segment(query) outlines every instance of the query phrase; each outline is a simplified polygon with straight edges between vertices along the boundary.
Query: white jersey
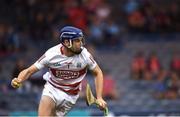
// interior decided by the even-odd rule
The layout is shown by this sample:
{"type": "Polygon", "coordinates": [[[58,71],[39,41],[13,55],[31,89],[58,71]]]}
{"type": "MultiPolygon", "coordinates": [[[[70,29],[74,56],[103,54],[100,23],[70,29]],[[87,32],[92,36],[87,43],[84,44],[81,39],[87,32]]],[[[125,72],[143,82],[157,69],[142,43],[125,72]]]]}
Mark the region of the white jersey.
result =
{"type": "Polygon", "coordinates": [[[45,67],[47,67],[49,68],[49,72],[48,72],[43,76],[47,81],[49,83],[54,87],[66,92],[70,94],[76,95],[81,89],[81,82],[85,76],[88,68],[89,69],[91,70],[95,68],[97,64],[94,60],[91,55],[87,50],[86,48],[83,48],[82,52],[79,54],[75,55],[71,57],[68,57],[63,54],[62,48],[62,44],[60,44],[53,47],[46,51],[44,55],[37,61],[36,61],[34,65],[39,69],[41,69],[45,67]]]}

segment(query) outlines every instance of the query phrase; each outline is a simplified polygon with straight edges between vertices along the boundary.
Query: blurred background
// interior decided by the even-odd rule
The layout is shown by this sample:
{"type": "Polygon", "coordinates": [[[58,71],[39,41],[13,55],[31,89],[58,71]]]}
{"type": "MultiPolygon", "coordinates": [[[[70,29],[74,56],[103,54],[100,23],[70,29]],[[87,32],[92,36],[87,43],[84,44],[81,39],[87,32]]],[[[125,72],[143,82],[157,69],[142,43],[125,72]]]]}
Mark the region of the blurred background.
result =
{"type": "MultiPolygon", "coordinates": [[[[14,115],[24,116],[37,115],[38,104],[45,81],[44,82],[41,75],[48,70],[45,69],[33,75],[29,80],[25,82],[23,86],[17,90],[13,89],[10,85],[12,78],[17,77],[18,73],[23,69],[34,63],[47,49],[55,45],[59,44],[58,34],[58,30],[64,26],[71,25],[82,28],[86,36],[86,46],[92,54],[104,72],[104,96],[108,103],[110,114],[109,116],[130,116],[134,115],[139,116],[153,116],[160,115],[169,116],[180,115],[180,27],[180,0],[0,0],[0,115],[9,116],[16,116],[14,115]]],[[[68,115],[85,116],[100,116],[104,114],[95,106],[87,107],[85,101],[84,89],[76,105],[68,115]]],[[[88,81],[93,88],[93,77],[89,72],[83,83],[83,88],[88,81]]]]}

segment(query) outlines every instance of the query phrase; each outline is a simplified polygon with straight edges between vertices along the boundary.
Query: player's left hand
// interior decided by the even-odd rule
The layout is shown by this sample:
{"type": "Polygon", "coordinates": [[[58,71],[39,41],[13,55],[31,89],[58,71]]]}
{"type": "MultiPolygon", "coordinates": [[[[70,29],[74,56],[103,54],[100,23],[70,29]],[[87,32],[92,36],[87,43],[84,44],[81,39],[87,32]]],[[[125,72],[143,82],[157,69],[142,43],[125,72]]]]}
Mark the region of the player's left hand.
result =
{"type": "Polygon", "coordinates": [[[98,98],[96,101],[96,102],[101,110],[103,110],[107,107],[107,103],[105,102],[103,98],[98,98]]]}

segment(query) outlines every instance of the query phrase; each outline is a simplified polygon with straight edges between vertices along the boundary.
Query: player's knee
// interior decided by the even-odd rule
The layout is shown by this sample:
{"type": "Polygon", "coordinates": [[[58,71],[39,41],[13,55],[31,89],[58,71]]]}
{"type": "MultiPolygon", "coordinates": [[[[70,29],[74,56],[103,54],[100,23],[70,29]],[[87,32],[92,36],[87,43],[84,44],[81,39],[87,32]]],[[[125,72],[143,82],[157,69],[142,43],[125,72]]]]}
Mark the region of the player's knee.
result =
{"type": "Polygon", "coordinates": [[[51,109],[52,110],[48,109],[50,110],[40,109],[39,108],[38,115],[39,116],[55,116],[55,111],[51,109]]]}

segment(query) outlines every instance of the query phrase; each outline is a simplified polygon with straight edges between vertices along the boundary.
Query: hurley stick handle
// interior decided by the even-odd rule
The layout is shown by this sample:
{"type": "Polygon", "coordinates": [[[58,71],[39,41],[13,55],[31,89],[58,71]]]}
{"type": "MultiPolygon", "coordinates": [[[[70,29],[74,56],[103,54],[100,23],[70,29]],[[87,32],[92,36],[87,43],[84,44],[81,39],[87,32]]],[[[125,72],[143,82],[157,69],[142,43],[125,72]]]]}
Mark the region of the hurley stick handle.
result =
{"type": "MultiPolygon", "coordinates": [[[[109,112],[108,107],[107,107],[103,110],[104,112],[104,116],[107,116],[109,112]]],[[[94,103],[98,106],[100,105],[96,102],[94,103]]]]}

